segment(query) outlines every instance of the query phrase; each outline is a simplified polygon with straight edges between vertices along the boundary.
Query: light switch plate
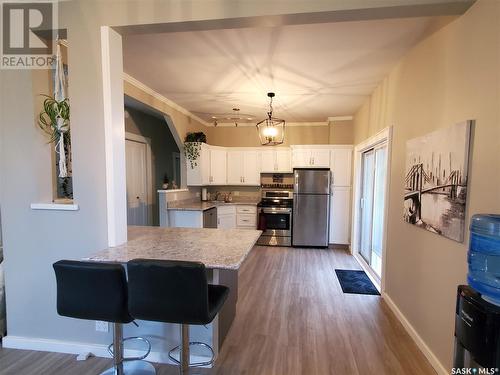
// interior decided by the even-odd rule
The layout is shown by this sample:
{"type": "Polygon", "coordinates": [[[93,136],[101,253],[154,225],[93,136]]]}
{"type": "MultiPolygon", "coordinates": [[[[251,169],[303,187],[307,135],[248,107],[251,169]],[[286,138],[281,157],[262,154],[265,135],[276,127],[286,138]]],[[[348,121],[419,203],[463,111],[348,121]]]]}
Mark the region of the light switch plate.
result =
{"type": "Polygon", "coordinates": [[[109,326],[108,322],[102,321],[96,321],[95,324],[95,330],[99,332],[109,332],[109,326]]]}

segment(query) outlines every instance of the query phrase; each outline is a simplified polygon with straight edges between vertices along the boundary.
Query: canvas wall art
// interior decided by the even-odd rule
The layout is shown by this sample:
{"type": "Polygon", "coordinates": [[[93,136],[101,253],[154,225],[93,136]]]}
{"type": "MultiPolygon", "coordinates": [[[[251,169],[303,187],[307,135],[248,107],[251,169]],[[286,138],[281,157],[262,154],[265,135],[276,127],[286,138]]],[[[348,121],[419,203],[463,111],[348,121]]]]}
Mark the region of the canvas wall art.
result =
{"type": "Polygon", "coordinates": [[[472,122],[466,121],[407,141],[404,202],[404,221],[459,242],[463,242],[465,229],[465,213],[467,193],[470,133],[472,122]]]}

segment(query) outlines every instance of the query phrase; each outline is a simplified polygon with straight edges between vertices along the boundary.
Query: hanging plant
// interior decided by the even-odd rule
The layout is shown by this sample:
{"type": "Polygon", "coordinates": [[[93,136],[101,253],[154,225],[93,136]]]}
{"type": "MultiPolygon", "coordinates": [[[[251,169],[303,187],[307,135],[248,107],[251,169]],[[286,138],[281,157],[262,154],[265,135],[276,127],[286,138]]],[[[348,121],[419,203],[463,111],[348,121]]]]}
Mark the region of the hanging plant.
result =
{"type": "Polygon", "coordinates": [[[70,107],[68,98],[60,101],[51,96],[45,95],[41,95],[47,98],[43,101],[43,109],[40,113],[38,119],[38,126],[47,134],[49,139],[48,143],[53,143],[56,154],[57,182],[57,197],[73,198],[71,171],[71,154],[70,125],[69,121],[70,115],[70,107]]]}
{"type": "Polygon", "coordinates": [[[198,165],[198,160],[200,156],[201,143],[206,143],[206,135],[202,132],[189,132],[186,136],[184,146],[184,151],[186,159],[188,160],[192,169],[198,165]]]}
{"type": "Polygon", "coordinates": [[[46,97],[43,103],[43,110],[40,112],[38,122],[39,127],[49,136],[49,143],[58,143],[62,133],[66,133],[69,138],[69,124],[70,108],[68,99],[64,99],[63,101],[58,101],[53,97],[46,95],[41,95],[46,97]]]}

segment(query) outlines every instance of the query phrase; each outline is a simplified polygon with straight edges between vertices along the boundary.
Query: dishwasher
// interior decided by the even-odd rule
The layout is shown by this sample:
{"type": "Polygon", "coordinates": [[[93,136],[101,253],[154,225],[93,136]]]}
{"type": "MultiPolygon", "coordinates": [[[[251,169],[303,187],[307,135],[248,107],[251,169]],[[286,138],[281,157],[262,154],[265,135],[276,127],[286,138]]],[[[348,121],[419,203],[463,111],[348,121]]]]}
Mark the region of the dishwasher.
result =
{"type": "Polygon", "coordinates": [[[205,210],[203,213],[203,228],[217,228],[217,209],[216,207],[205,210]]]}

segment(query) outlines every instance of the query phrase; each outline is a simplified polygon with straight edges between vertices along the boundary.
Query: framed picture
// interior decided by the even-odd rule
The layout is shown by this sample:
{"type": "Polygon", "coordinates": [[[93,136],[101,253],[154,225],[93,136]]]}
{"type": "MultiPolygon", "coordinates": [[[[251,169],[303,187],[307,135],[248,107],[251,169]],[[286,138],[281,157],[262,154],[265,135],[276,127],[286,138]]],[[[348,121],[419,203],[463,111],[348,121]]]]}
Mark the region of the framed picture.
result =
{"type": "Polygon", "coordinates": [[[404,220],[409,223],[459,242],[463,242],[465,227],[465,212],[467,196],[469,150],[472,121],[467,121],[406,141],[406,165],[404,187],[404,220]]]}

